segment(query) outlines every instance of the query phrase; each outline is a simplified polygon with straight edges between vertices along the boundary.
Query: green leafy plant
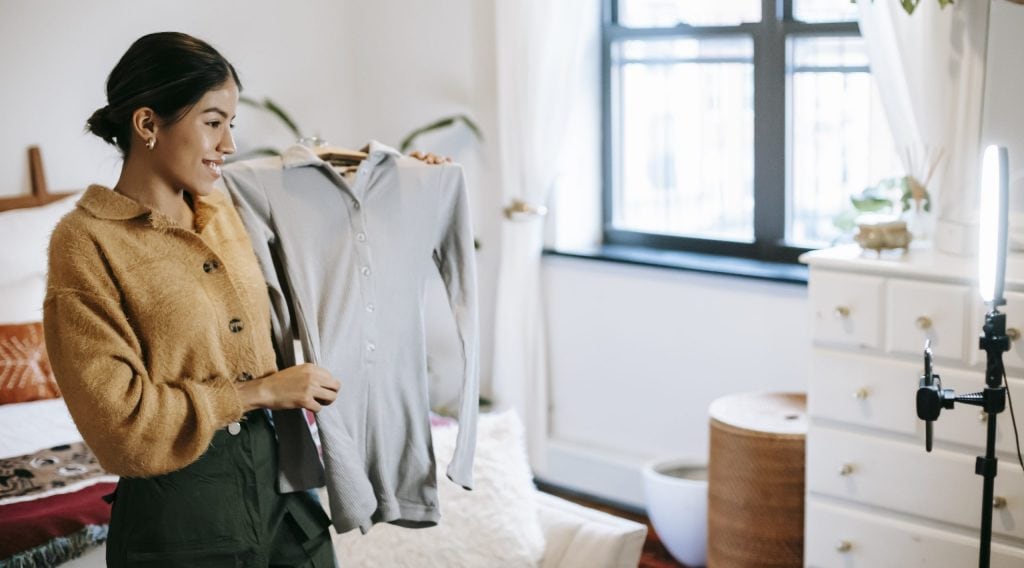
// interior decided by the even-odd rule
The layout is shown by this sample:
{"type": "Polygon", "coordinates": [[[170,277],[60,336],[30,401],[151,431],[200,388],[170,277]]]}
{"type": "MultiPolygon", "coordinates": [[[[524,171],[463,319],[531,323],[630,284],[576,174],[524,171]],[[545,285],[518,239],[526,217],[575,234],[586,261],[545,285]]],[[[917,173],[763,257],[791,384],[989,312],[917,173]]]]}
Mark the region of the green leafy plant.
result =
{"type": "MultiPolygon", "coordinates": [[[[425,134],[451,127],[459,123],[464,124],[472,133],[478,141],[483,141],[483,135],[478,125],[468,116],[464,114],[457,114],[438,119],[415,129],[402,138],[398,149],[405,154],[412,146],[416,139],[425,134]]],[[[266,112],[278,119],[298,140],[311,137],[305,136],[297,123],[282,107],[269,98],[264,98],[260,100],[243,95],[238,101],[242,104],[266,112]]],[[[257,155],[280,155],[280,151],[271,147],[261,147],[249,151],[234,159],[240,159],[257,155]]]]}
{"type": "MultiPolygon", "coordinates": [[[[296,140],[303,138],[301,131],[297,124],[286,111],[268,97],[260,100],[244,95],[239,98],[239,102],[247,106],[267,112],[278,119],[295,137],[296,140]]],[[[280,151],[275,148],[269,147],[260,147],[232,157],[233,160],[242,159],[258,155],[280,155],[280,151]]]]}
{"type": "MultiPolygon", "coordinates": [[[[912,14],[919,4],[921,0],[899,0],[901,5],[908,14],[912,14]]],[[[954,0],[937,0],[940,8],[944,8],[954,3],[954,0]]],[[[854,3],[858,0],[851,0],[851,3],[854,3]]]]}
{"type": "Polygon", "coordinates": [[[428,124],[415,129],[403,138],[400,144],[399,150],[405,154],[419,136],[434,131],[450,127],[460,122],[464,124],[473,134],[478,141],[483,141],[483,137],[481,131],[474,121],[464,114],[460,114],[442,118],[428,124]]]}
{"type": "MultiPolygon", "coordinates": [[[[902,6],[908,14],[912,14],[919,4],[921,0],[899,0],[902,6]]],[[[940,8],[944,8],[954,3],[953,0],[938,0],[940,8]]]]}
{"type": "Polygon", "coordinates": [[[851,207],[838,215],[833,219],[834,225],[844,232],[852,232],[856,225],[857,216],[867,213],[889,213],[894,216],[915,209],[919,211],[930,212],[931,208],[931,198],[923,184],[914,177],[909,175],[899,177],[885,178],[874,185],[866,188],[859,194],[850,197],[851,207]]]}

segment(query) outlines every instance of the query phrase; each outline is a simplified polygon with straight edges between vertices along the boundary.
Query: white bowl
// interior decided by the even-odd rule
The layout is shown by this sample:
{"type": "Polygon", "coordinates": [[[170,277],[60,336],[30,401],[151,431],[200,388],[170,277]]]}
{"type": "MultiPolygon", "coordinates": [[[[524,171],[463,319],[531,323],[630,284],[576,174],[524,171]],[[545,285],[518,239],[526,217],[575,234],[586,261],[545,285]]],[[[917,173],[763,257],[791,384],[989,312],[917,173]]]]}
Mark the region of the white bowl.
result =
{"type": "Polygon", "coordinates": [[[695,460],[682,458],[656,459],[646,464],[643,469],[645,500],[648,517],[659,538],[673,557],[687,566],[702,566],[706,564],[707,531],[707,466],[695,460]]]}

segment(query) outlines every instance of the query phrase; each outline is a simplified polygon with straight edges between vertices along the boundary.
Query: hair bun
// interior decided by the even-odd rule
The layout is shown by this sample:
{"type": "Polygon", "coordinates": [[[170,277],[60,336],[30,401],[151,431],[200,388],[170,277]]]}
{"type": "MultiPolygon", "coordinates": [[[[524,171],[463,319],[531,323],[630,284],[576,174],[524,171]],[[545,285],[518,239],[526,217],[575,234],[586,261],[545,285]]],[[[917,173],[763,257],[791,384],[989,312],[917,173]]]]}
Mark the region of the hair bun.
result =
{"type": "Polygon", "coordinates": [[[108,143],[112,144],[116,144],[115,140],[117,133],[117,128],[110,116],[110,111],[109,106],[105,106],[96,110],[87,121],[86,127],[88,131],[98,136],[108,143]]]}

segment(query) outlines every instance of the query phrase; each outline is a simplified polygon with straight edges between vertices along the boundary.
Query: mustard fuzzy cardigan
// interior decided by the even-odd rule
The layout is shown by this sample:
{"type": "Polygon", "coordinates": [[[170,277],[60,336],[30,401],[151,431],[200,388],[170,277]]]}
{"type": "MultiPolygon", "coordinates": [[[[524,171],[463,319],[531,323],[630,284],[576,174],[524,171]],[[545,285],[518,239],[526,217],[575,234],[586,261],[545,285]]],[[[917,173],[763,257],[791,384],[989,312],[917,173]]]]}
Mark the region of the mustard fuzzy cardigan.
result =
{"type": "Polygon", "coordinates": [[[45,340],[53,371],[76,425],[106,471],[122,476],[148,477],[180,469],[200,458],[217,429],[241,418],[243,412],[234,382],[259,377],[277,371],[270,330],[268,292],[247,234],[228,197],[218,192],[194,202],[196,232],[126,196],[100,186],[91,186],[53,232],[49,252],[49,271],[44,311],[45,340]]]}

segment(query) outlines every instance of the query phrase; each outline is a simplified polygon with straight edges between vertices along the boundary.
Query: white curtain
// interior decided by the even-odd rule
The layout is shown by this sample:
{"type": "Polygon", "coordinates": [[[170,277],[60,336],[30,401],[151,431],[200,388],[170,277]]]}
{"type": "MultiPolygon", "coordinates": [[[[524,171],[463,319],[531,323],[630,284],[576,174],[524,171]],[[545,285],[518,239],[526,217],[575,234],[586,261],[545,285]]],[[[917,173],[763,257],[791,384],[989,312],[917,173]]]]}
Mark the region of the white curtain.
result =
{"type": "Polygon", "coordinates": [[[577,84],[587,34],[581,20],[597,13],[598,3],[593,0],[495,0],[498,114],[498,138],[501,155],[502,194],[507,216],[503,218],[501,254],[496,298],[493,388],[496,409],[514,408],[524,420],[530,461],[536,473],[544,471],[548,420],[548,375],[544,313],[540,269],[545,223],[544,216],[551,192],[565,164],[560,163],[563,152],[564,131],[571,108],[571,92],[577,84]]]}
{"type": "Polygon", "coordinates": [[[900,157],[907,173],[925,182],[932,197],[935,218],[934,245],[941,250],[957,254],[973,254],[977,228],[978,193],[977,184],[989,7],[989,0],[967,0],[941,9],[936,0],[922,0],[913,14],[908,15],[895,0],[858,0],[860,27],[866,42],[871,67],[900,157]]]}

